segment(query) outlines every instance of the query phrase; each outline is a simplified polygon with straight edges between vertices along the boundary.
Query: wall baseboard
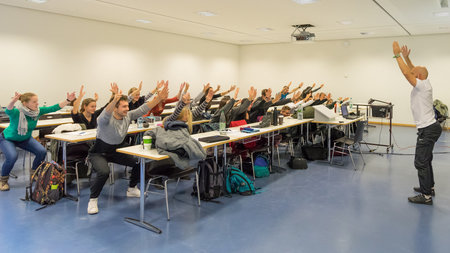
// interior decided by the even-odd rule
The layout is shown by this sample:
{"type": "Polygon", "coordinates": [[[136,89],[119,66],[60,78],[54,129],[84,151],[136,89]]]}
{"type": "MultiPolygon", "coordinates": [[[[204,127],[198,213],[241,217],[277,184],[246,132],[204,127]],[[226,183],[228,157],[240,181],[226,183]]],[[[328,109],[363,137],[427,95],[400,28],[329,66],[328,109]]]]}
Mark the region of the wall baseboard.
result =
{"type": "MultiPolygon", "coordinates": [[[[417,127],[413,124],[409,124],[397,123],[392,123],[393,126],[397,126],[410,127],[417,127]]],[[[372,124],[385,125],[389,125],[389,122],[380,122],[374,121],[370,121],[367,123],[372,124]]],[[[447,126],[442,129],[448,131],[450,130],[450,127],[448,126],[447,126]]]]}

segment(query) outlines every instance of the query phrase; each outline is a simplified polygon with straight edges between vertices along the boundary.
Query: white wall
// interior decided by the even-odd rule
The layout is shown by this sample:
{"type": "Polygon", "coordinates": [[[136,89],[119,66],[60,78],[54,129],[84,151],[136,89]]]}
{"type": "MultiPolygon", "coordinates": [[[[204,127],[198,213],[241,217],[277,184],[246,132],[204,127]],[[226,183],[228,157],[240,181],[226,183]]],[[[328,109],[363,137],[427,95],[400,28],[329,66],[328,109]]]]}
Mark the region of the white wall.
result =
{"type": "Polygon", "coordinates": [[[422,65],[427,67],[429,71],[429,78],[434,88],[434,97],[442,100],[445,104],[450,105],[450,79],[448,75],[450,71],[450,34],[427,36],[387,38],[316,42],[311,44],[278,44],[241,46],[240,51],[240,83],[250,83],[260,87],[278,87],[291,81],[297,84],[303,81],[307,84],[318,83],[325,83],[324,91],[332,93],[333,97],[352,97],[354,102],[367,102],[369,98],[373,98],[394,103],[394,123],[414,124],[410,110],[410,95],[411,87],[401,73],[393,56],[392,47],[393,40],[398,40],[400,44],[407,44],[412,50],[410,57],[415,65],[422,65]]]}
{"type": "Polygon", "coordinates": [[[62,101],[68,91],[78,91],[80,85],[85,84],[87,91],[86,97],[92,97],[95,91],[99,93],[101,104],[109,98],[109,83],[115,81],[125,93],[130,87],[138,85],[139,81],[144,80],[144,93],[154,88],[157,80],[166,79],[171,85],[170,95],[175,95],[178,90],[177,86],[183,81],[191,83],[191,91],[198,92],[204,83],[209,82],[226,86],[238,82],[238,72],[239,50],[238,46],[171,34],[59,15],[0,5],[0,104],[5,107],[15,92],[36,92],[40,99],[40,104],[50,104],[62,101]]]}

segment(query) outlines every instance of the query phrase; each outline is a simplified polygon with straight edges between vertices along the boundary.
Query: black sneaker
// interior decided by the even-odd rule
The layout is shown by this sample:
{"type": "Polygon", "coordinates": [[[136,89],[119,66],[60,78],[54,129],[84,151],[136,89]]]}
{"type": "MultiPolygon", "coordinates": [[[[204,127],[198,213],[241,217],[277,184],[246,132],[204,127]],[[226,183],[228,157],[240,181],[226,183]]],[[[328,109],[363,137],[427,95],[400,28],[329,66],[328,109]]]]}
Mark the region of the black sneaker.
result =
{"type": "MultiPolygon", "coordinates": [[[[413,190],[419,193],[423,193],[422,194],[424,193],[422,192],[420,187],[414,187],[413,190]]],[[[435,191],[433,188],[431,191],[431,196],[435,196],[435,191]]]]}
{"type": "Polygon", "coordinates": [[[432,199],[431,197],[427,199],[423,194],[420,194],[413,197],[409,197],[408,200],[410,202],[418,204],[422,204],[431,205],[433,204],[432,199]]]}

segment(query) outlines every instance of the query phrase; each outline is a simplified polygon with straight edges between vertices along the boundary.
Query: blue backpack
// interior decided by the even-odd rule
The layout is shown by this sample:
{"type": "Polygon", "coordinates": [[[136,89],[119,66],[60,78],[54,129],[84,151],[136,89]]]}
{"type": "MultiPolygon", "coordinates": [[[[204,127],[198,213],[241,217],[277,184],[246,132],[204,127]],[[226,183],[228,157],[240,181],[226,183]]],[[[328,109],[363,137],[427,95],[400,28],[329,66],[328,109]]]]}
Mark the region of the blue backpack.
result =
{"type": "Polygon", "coordinates": [[[254,161],[254,165],[255,177],[260,178],[264,177],[268,177],[270,175],[269,166],[269,161],[267,157],[267,156],[260,154],[258,155],[257,155],[254,161]]]}
{"type": "Polygon", "coordinates": [[[232,166],[228,166],[227,170],[226,181],[226,189],[228,193],[238,193],[245,196],[252,195],[256,193],[256,190],[253,183],[243,172],[236,168],[232,166]]]}

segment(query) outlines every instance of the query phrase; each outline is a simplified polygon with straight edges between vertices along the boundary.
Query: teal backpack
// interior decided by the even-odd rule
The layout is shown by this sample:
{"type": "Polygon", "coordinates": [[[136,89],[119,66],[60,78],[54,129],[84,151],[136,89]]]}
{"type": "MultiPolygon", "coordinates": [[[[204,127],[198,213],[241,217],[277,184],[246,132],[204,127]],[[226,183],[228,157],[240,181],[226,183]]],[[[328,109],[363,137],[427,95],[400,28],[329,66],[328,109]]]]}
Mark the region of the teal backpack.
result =
{"type": "Polygon", "coordinates": [[[258,154],[255,159],[254,161],[254,165],[255,177],[259,178],[266,177],[270,176],[269,165],[269,160],[266,156],[262,154],[258,154]]]}
{"type": "Polygon", "coordinates": [[[245,196],[252,195],[256,193],[256,190],[253,183],[243,172],[236,168],[232,166],[228,166],[227,170],[226,181],[226,189],[228,193],[238,193],[245,196]]]}

